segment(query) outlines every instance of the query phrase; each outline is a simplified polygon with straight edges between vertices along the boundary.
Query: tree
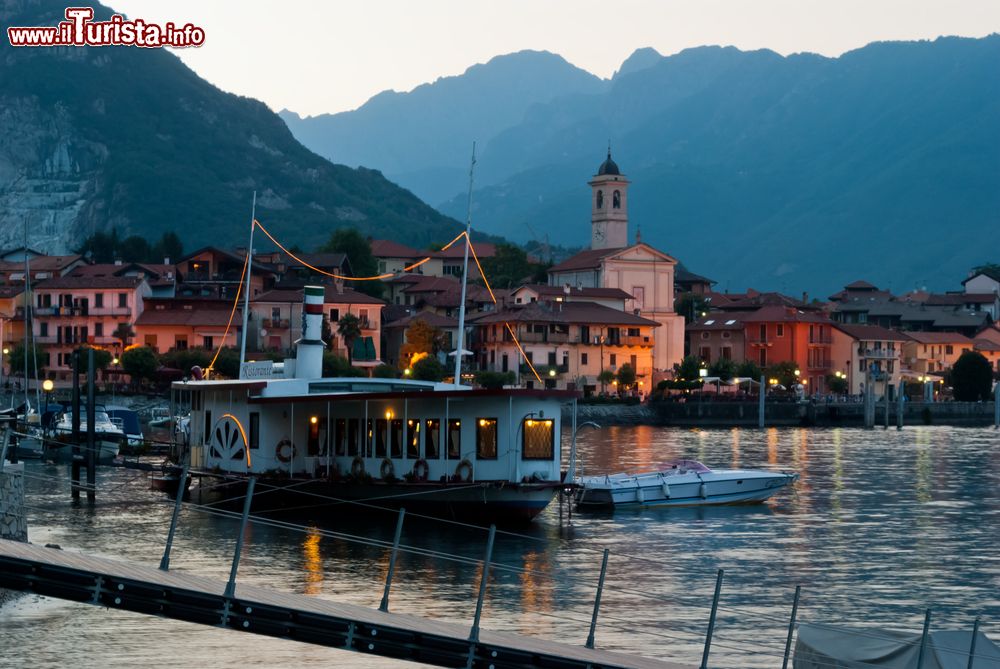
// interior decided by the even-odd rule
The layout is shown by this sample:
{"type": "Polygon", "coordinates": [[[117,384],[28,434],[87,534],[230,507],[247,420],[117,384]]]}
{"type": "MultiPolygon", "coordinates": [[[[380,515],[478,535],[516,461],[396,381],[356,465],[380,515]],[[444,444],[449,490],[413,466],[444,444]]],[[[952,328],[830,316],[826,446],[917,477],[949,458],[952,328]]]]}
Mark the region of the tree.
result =
{"type": "MultiPolygon", "coordinates": [[[[346,254],[356,277],[370,277],[379,274],[377,261],[372,253],[370,242],[357,230],[353,228],[340,228],[333,232],[329,240],[318,250],[325,252],[346,254]]],[[[381,297],[383,290],[383,284],[378,281],[352,281],[352,287],[371,296],[381,297]]]]}
{"type": "Polygon", "coordinates": [[[190,348],[186,349],[174,349],[162,355],[161,359],[164,366],[180,370],[187,376],[195,365],[205,370],[211,362],[213,355],[212,353],[203,348],[190,348]]]}
{"type": "Polygon", "coordinates": [[[624,391],[631,387],[635,383],[637,378],[635,369],[631,365],[626,363],[619,368],[617,376],[620,391],[624,391]]]}
{"type": "Polygon", "coordinates": [[[709,376],[715,376],[720,378],[721,380],[728,381],[737,376],[736,372],[737,366],[731,359],[724,358],[720,358],[710,365],[708,369],[709,376]]]}
{"type": "Polygon", "coordinates": [[[143,237],[136,235],[132,235],[121,240],[117,252],[118,258],[126,262],[149,262],[153,256],[153,251],[148,241],[143,237]]]}
{"type": "Polygon", "coordinates": [[[218,351],[218,356],[215,361],[213,368],[213,374],[224,378],[235,379],[239,378],[240,368],[240,358],[239,351],[233,347],[225,347],[218,351]]]}
{"type": "Polygon", "coordinates": [[[168,259],[175,263],[183,257],[183,244],[178,235],[172,231],[168,231],[163,234],[161,238],[152,249],[156,257],[151,258],[151,262],[157,263],[161,263],[168,259]]]}
{"type": "Polygon", "coordinates": [[[698,357],[689,355],[683,358],[675,374],[675,378],[688,381],[698,380],[700,376],[701,361],[698,357]]]}
{"type": "Polygon", "coordinates": [[[22,342],[14,347],[10,352],[5,361],[9,366],[10,374],[14,376],[23,376],[25,372],[25,352],[28,351],[27,362],[28,376],[34,376],[36,363],[38,367],[38,373],[41,374],[44,367],[45,355],[41,347],[36,345],[27,350],[22,342]]]}
{"type": "Polygon", "coordinates": [[[990,397],[993,377],[992,369],[988,359],[979,352],[971,351],[966,351],[957,360],[951,371],[950,377],[955,399],[959,401],[988,401],[990,397]]]}
{"type": "Polygon", "coordinates": [[[322,371],[324,377],[352,377],[358,375],[348,359],[330,352],[324,352],[323,356],[322,371]]]}
{"type": "Polygon", "coordinates": [[[606,393],[606,386],[612,382],[615,378],[615,374],[610,370],[602,370],[597,376],[597,380],[601,385],[602,389],[602,393],[606,393]]]}
{"type": "MultiPolygon", "coordinates": [[[[111,364],[112,356],[110,352],[102,349],[93,349],[94,353],[94,363],[95,369],[103,371],[111,364]]],[[[79,360],[79,371],[84,374],[89,372],[88,363],[88,351],[91,347],[84,347],[78,350],[79,360]]],[[[71,360],[67,365],[72,368],[71,360]]]]}
{"type": "Polygon", "coordinates": [[[338,333],[343,340],[348,354],[348,361],[351,366],[353,363],[353,349],[354,343],[361,334],[361,324],[358,317],[348,313],[341,317],[338,323],[338,333]]]}
{"type": "Polygon", "coordinates": [[[526,281],[531,281],[538,273],[540,265],[529,260],[525,250],[512,244],[501,243],[496,245],[495,256],[487,258],[481,258],[482,267],[488,281],[493,287],[506,288],[516,287],[526,281]]]}
{"type": "Polygon", "coordinates": [[[428,355],[417,361],[412,367],[411,378],[419,380],[440,382],[444,377],[445,373],[445,369],[435,356],[428,355]]]}
{"type": "Polygon", "coordinates": [[[797,363],[793,361],[785,361],[769,366],[765,373],[768,379],[777,379],[778,383],[788,388],[796,385],[799,381],[799,375],[794,374],[799,368],[797,363]]]}
{"type": "Polygon", "coordinates": [[[829,390],[835,394],[840,395],[848,394],[849,386],[847,378],[830,374],[826,376],[826,385],[829,390]]]}
{"type": "Polygon", "coordinates": [[[413,356],[420,353],[434,355],[445,348],[447,338],[445,332],[439,328],[431,325],[422,319],[417,319],[408,326],[404,334],[405,342],[401,348],[399,365],[403,368],[409,367],[413,356]]]}
{"type": "Polygon", "coordinates": [[[688,323],[692,323],[698,320],[701,315],[709,310],[708,302],[704,296],[689,292],[680,295],[675,303],[675,312],[684,316],[688,323]]]}
{"type": "Polygon", "coordinates": [[[137,385],[140,381],[151,380],[159,366],[159,360],[155,351],[149,347],[136,347],[125,351],[122,355],[121,360],[122,369],[131,377],[133,384],[137,385]]]}
{"type": "Polygon", "coordinates": [[[500,389],[507,385],[512,385],[516,379],[515,374],[511,371],[504,372],[488,371],[480,371],[475,374],[475,383],[481,387],[487,389],[500,389]]]}
{"type": "Polygon", "coordinates": [[[750,378],[758,382],[760,378],[763,374],[763,371],[757,363],[748,360],[736,365],[735,375],[742,378],[750,378]]]}
{"type": "Polygon", "coordinates": [[[383,364],[375,367],[372,371],[372,376],[376,378],[398,378],[399,375],[398,371],[394,366],[383,364]]]}
{"type": "Polygon", "coordinates": [[[119,340],[122,350],[127,348],[132,338],[136,336],[130,323],[124,322],[120,322],[115,330],[112,334],[113,337],[119,340]]]}

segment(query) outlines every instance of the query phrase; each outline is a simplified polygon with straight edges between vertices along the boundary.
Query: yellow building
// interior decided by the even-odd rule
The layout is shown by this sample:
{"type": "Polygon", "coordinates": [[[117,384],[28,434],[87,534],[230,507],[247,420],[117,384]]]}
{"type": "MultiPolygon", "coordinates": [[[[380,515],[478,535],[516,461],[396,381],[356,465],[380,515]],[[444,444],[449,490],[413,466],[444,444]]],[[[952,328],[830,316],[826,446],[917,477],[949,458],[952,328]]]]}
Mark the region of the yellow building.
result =
{"type": "Polygon", "coordinates": [[[904,364],[912,374],[921,375],[944,371],[951,368],[958,359],[964,352],[973,350],[973,341],[961,334],[952,332],[907,332],[903,334],[909,339],[903,343],[903,358],[904,364]]]}

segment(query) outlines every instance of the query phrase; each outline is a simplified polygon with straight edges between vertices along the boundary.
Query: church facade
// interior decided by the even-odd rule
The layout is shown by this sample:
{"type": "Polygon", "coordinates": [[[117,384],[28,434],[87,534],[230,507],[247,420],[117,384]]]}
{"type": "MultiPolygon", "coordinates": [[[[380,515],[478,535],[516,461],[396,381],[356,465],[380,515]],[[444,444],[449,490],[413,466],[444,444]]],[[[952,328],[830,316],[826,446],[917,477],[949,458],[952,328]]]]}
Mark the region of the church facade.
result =
{"type": "Polygon", "coordinates": [[[591,247],[552,267],[547,275],[550,285],[574,288],[613,288],[622,290],[632,296],[625,304],[626,312],[660,324],[653,331],[653,370],[661,376],[680,363],[684,353],[684,317],[674,312],[674,285],[677,260],[665,253],[641,241],[641,237],[637,232],[635,243],[629,244],[628,193],[629,182],[612,159],[610,149],[607,158],[589,183],[591,187],[591,247]]]}

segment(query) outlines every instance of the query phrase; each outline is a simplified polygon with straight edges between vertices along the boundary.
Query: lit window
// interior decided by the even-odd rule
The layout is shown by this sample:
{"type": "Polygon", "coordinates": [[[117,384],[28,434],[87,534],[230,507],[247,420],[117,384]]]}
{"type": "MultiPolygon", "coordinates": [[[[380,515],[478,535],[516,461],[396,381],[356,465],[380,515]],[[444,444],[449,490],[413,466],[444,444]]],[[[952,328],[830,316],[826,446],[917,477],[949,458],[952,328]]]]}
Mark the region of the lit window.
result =
{"type": "Polygon", "coordinates": [[[552,460],[554,456],[554,420],[550,419],[538,420],[540,419],[526,418],[523,424],[523,444],[522,459],[552,460]]]}
{"type": "Polygon", "coordinates": [[[478,418],[476,426],[476,435],[477,457],[481,459],[497,459],[497,419],[493,418],[478,418]]]}

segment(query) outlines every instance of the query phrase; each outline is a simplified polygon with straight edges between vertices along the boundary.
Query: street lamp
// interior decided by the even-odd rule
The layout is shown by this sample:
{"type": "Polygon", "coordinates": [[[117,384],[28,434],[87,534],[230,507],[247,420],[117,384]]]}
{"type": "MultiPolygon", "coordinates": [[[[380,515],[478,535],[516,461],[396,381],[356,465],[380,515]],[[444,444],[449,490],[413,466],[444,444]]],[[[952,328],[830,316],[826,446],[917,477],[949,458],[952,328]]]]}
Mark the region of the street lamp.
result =
{"type": "Polygon", "coordinates": [[[42,388],[45,393],[45,404],[44,408],[43,415],[48,413],[48,409],[49,399],[50,395],[54,388],[54,382],[50,379],[45,379],[42,384],[42,388]]]}

